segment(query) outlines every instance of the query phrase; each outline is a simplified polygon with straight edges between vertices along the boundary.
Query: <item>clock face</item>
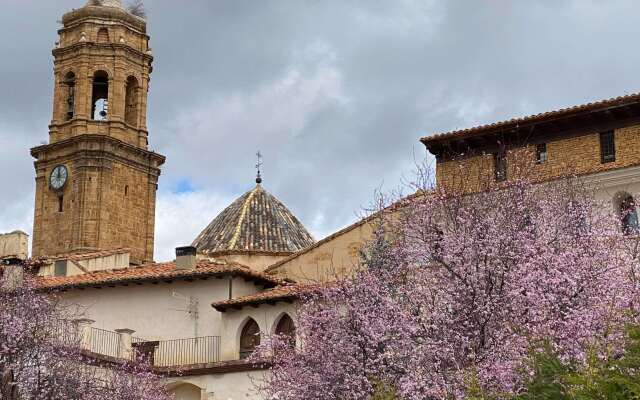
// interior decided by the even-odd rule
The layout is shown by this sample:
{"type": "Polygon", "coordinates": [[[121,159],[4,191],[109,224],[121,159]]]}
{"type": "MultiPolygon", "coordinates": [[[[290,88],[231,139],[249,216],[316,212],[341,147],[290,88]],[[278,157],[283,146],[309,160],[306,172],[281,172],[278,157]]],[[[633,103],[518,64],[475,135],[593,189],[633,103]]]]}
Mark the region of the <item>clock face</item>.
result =
{"type": "Polygon", "coordinates": [[[64,187],[68,177],[68,172],[67,168],[63,165],[59,165],[54,168],[50,176],[50,184],[51,188],[55,190],[59,190],[64,187]]]}

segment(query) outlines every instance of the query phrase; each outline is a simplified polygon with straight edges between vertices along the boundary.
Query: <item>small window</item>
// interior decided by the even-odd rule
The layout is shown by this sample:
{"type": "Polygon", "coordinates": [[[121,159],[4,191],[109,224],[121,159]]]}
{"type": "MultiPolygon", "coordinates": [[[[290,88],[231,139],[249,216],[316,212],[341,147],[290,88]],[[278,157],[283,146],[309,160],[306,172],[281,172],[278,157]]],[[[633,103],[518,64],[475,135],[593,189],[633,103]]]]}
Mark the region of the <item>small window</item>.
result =
{"type": "Polygon", "coordinates": [[[107,28],[101,28],[98,30],[97,37],[97,42],[100,43],[109,43],[109,33],[107,28]]]}
{"type": "Polygon", "coordinates": [[[60,213],[64,211],[64,196],[62,195],[61,194],[58,198],[58,212],[60,212],[60,213]]]}
{"type": "Polygon", "coordinates": [[[506,156],[504,150],[494,154],[494,167],[495,177],[496,181],[500,182],[501,181],[505,181],[507,177],[507,167],[506,156]]]}
{"type": "Polygon", "coordinates": [[[67,275],[67,260],[56,260],[54,264],[54,276],[58,277],[62,277],[67,275]]]}
{"type": "Polygon", "coordinates": [[[536,145],[536,163],[538,164],[542,164],[546,162],[548,157],[546,143],[541,143],[536,145]]]}
{"type": "Polygon", "coordinates": [[[601,163],[614,162],[616,158],[615,149],[615,137],[613,131],[606,132],[600,133],[600,141],[601,159],[601,163]]]}
{"type": "Polygon", "coordinates": [[[254,351],[256,347],[260,344],[260,332],[258,324],[252,319],[249,319],[245,325],[242,330],[240,341],[240,359],[245,359],[249,357],[254,351]]]}
{"type": "Polygon", "coordinates": [[[124,193],[125,198],[128,194],[129,185],[128,187],[128,185],[125,185],[124,192],[124,193]]]}

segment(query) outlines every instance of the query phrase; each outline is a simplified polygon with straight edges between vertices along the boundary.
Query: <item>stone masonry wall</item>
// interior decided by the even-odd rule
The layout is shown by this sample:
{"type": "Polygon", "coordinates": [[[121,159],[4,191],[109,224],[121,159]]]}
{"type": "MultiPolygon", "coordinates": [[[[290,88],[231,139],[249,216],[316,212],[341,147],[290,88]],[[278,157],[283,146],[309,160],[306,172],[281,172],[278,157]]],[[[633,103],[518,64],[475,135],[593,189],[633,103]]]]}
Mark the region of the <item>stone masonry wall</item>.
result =
{"type": "MultiPolygon", "coordinates": [[[[616,157],[615,162],[601,163],[600,142],[599,133],[587,133],[583,135],[565,138],[560,137],[556,140],[546,142],[547,156],[547,161],[540,164],[535,163],[535,144],[507,150],[507,180],[527,176],[537,181],[543,181],[573,174],[582,175],[617,169],[631,166],[640,165],[640,125],[634,125],[614,130],[615,139],[616,157]]],[[[436,173],[437,185],[452,189],[461,189],[465,191],[472,191],[481,190],[489,182],[495,182],[493,154],[481,154],[460,159],[441,162],[437,162],[436,173]]]]}

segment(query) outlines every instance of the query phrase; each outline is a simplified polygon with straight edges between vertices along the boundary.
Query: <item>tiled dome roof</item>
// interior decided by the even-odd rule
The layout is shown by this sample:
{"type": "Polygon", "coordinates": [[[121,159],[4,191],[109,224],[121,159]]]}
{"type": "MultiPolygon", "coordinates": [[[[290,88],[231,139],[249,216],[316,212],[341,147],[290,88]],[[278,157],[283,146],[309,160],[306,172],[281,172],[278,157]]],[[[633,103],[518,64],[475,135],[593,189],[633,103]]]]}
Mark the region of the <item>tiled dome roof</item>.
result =
{"type": "Polygon", "coordinates": [[[255,188],[240,197],[218,215],[198,236],[192,244],[199,252],[207,254],[224,253],[251,253],[293,253],[313,244],[314,240],[305,228],[293,214],[277,199],[258,184],[255,188]]]}

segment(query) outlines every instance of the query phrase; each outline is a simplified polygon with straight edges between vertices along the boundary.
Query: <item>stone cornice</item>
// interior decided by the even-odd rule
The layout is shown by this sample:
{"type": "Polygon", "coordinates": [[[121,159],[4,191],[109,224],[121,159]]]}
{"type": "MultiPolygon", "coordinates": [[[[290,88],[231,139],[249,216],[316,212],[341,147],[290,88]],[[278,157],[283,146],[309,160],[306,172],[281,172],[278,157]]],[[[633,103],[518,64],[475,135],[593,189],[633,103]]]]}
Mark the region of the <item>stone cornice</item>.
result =
{"type": "MultiPolygon", "coordinates": [[[[109,149],[105,149],[103,145],[107,144],[115,148],[120,148],[141,159],[146,159],[154,161],[155,166],[158,167],[165,163],[166,158],[163,155],[134,146],[109,136],[93,134],[82,134],[57,142],[45,145],[38,146],[31,149],[31,155],[38,160],[36,163],[40,162],[40,155],[45,152],[50,152],[65,149],[73,146],[73,152],[94,153],[114,153],[109,149]],[[100,149],[92,149],[89,145],[93,143],[100,143],[100,149]]],[[[149,167],[147,164],[139,161],[140,164],[149,167]]]]}
{"type": "Polygon", "coordinates": [[[142,18],[136,16],[121,9],[112,7],[86,6],[85,7],[71,11],[63,15],[62,20],[64,27],[58,31],[61,32],[69,28],[74,24],[90,19],[96,19],[112,21],[117,20],[129,26],[138,32],[146,35],[146,21],[142,18]]]}
{"type": "Polygon", "coordinates": [[[593,184],[605,188],[622,185],[626,185],[634,183],[640,183],[640,166],[630,166],[632,167],[621,168],[597,173],[584,176],[583,181],[588,184],[593,184]]]}
{"type": "Polygon", "coordinates": [[[136,56],[146,60],[150,63],[154,62],[153,61],[153,56],[149,54],[136,49],[126,44],[116,43],[109,43],[105,44],[92,42],[79,42],[68,46],[57,48],[52,50],[52,55],[56,58],[76,51],[83,48],[98,48],[119,49],[124,50],[133,54],[136,56]]]}

